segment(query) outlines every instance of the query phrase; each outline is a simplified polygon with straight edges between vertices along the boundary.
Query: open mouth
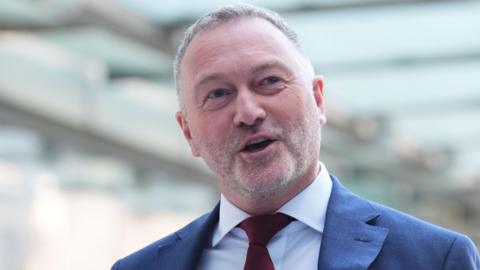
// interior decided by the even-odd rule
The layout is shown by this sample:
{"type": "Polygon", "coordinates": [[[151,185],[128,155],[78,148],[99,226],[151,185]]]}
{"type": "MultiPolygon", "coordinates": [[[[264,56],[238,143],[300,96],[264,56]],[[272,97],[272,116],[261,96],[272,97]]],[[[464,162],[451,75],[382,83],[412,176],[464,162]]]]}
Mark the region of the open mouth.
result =
{"type": "Polygon", "coordinates": [[[267,138],[260,138],[255,140],[254,140],[247,144],[242,150],[242,151],[249,152],[251,153],[260,151],[264,149],[274,142],[275,141],[267,138]]]}

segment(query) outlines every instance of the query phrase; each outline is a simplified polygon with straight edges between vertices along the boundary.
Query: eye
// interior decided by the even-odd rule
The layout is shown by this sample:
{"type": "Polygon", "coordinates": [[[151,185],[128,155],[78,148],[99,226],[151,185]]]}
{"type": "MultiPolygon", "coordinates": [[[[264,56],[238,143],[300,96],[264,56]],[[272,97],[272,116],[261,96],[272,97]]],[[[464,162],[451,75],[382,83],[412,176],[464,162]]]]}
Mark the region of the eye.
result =
{"type": "Polygon", "coordinates": [[[281,77],[271,75],[273,76],[267,76],[262,78],[257,84],[256,91],[261,94],[264,95],[273,95],[278,93],[284,89],[286,87],[287,81],[281,77]]]}
{"type": "Polygon", "coordinates": [[[223,97],[229,94],[228,92],[222,89],[216,89],[210,92],[209,92],[206,98],[209,99],[215,99],[223,97]]]}
{"type": "Polygon", "coordinates": [[[278,77],[274,76],[270,76],[264,79],[259,83],[262,85],[271,85],[279,82],[282,80],[278,77]]]}
{"type": "Polygon", "coordinates": [[[208,92],[204,98],[202,105],[203,110],[208,111],[220,109],[227,105],[232,98],[234,93],[233,91],[227,88],[227,89],[218,88],[208,92]]]}

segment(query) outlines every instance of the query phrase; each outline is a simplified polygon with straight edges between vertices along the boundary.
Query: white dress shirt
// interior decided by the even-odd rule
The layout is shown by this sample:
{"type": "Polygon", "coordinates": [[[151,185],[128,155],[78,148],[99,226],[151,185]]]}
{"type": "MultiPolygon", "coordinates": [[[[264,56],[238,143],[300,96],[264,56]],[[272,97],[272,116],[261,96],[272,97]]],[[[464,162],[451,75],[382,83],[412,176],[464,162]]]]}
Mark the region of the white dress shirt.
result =
{"type": "MultiPolygon", "coordinates": [[[[277,211],[288,215],[296,219],[276,234],[267,245],[268,250],[276,270],[299,269],[305,270],[312,269],[317,269],[318,260],[327,207],[332,187],[332,183],[328,172],[324,164],[320,163],[321,167],[320,172],[314,181],[307,187],[284,205],[277,211]]],[[[204,250],[198,268],[200,270],[214,269],[237,270],[243,269],[248,247],[248,238],[245,232],[236,226],[250,215],[234,205],[221,194],[219,220],[213,235],[211,247],[204,250]]]]}

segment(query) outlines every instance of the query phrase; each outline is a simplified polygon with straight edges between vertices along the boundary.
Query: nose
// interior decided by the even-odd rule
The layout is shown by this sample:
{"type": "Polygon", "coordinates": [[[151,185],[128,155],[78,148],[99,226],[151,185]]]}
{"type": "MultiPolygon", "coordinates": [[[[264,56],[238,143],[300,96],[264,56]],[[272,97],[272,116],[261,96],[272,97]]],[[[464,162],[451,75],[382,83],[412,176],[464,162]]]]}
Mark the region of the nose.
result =
{"type": "Polygon", "coordinates": [[[236,99],[236,103],[235,114],[233,119],[234,125],[239,127],[246,126],[252,126],[264,120],[267,114],[265,110],[259,101],[259,96],[247,89],[242,89],[246,91],[239,91],[236,99]]]}

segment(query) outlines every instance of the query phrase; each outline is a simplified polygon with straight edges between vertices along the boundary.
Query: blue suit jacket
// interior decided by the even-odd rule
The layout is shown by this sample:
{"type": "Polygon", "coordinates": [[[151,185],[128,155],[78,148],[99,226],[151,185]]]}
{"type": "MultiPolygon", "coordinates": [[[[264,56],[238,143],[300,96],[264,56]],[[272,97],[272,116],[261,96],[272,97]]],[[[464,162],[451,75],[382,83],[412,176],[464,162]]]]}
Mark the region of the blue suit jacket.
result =
{"type": "MultiPolygon", "coordinates": [[[[394,210],[358,197],[350,192],[340,184],[336,178],[332,176],[332,191],[327,210],[325,227],[319,256],[318,269],[327,270],[341,269],[346,270],[360,269],[405,270],[427,270],[454,269],[463,270],[480,269],[480,260],[478,251],[470,239],[464,235],[438,227],[394,210]]],[[[212,212],[199,218],[180,230],[116,262],[111,270],[195,270],[204,248],[211,245],[212,233],[218,221],[219,209],[218,205],[212,212]]]]}

